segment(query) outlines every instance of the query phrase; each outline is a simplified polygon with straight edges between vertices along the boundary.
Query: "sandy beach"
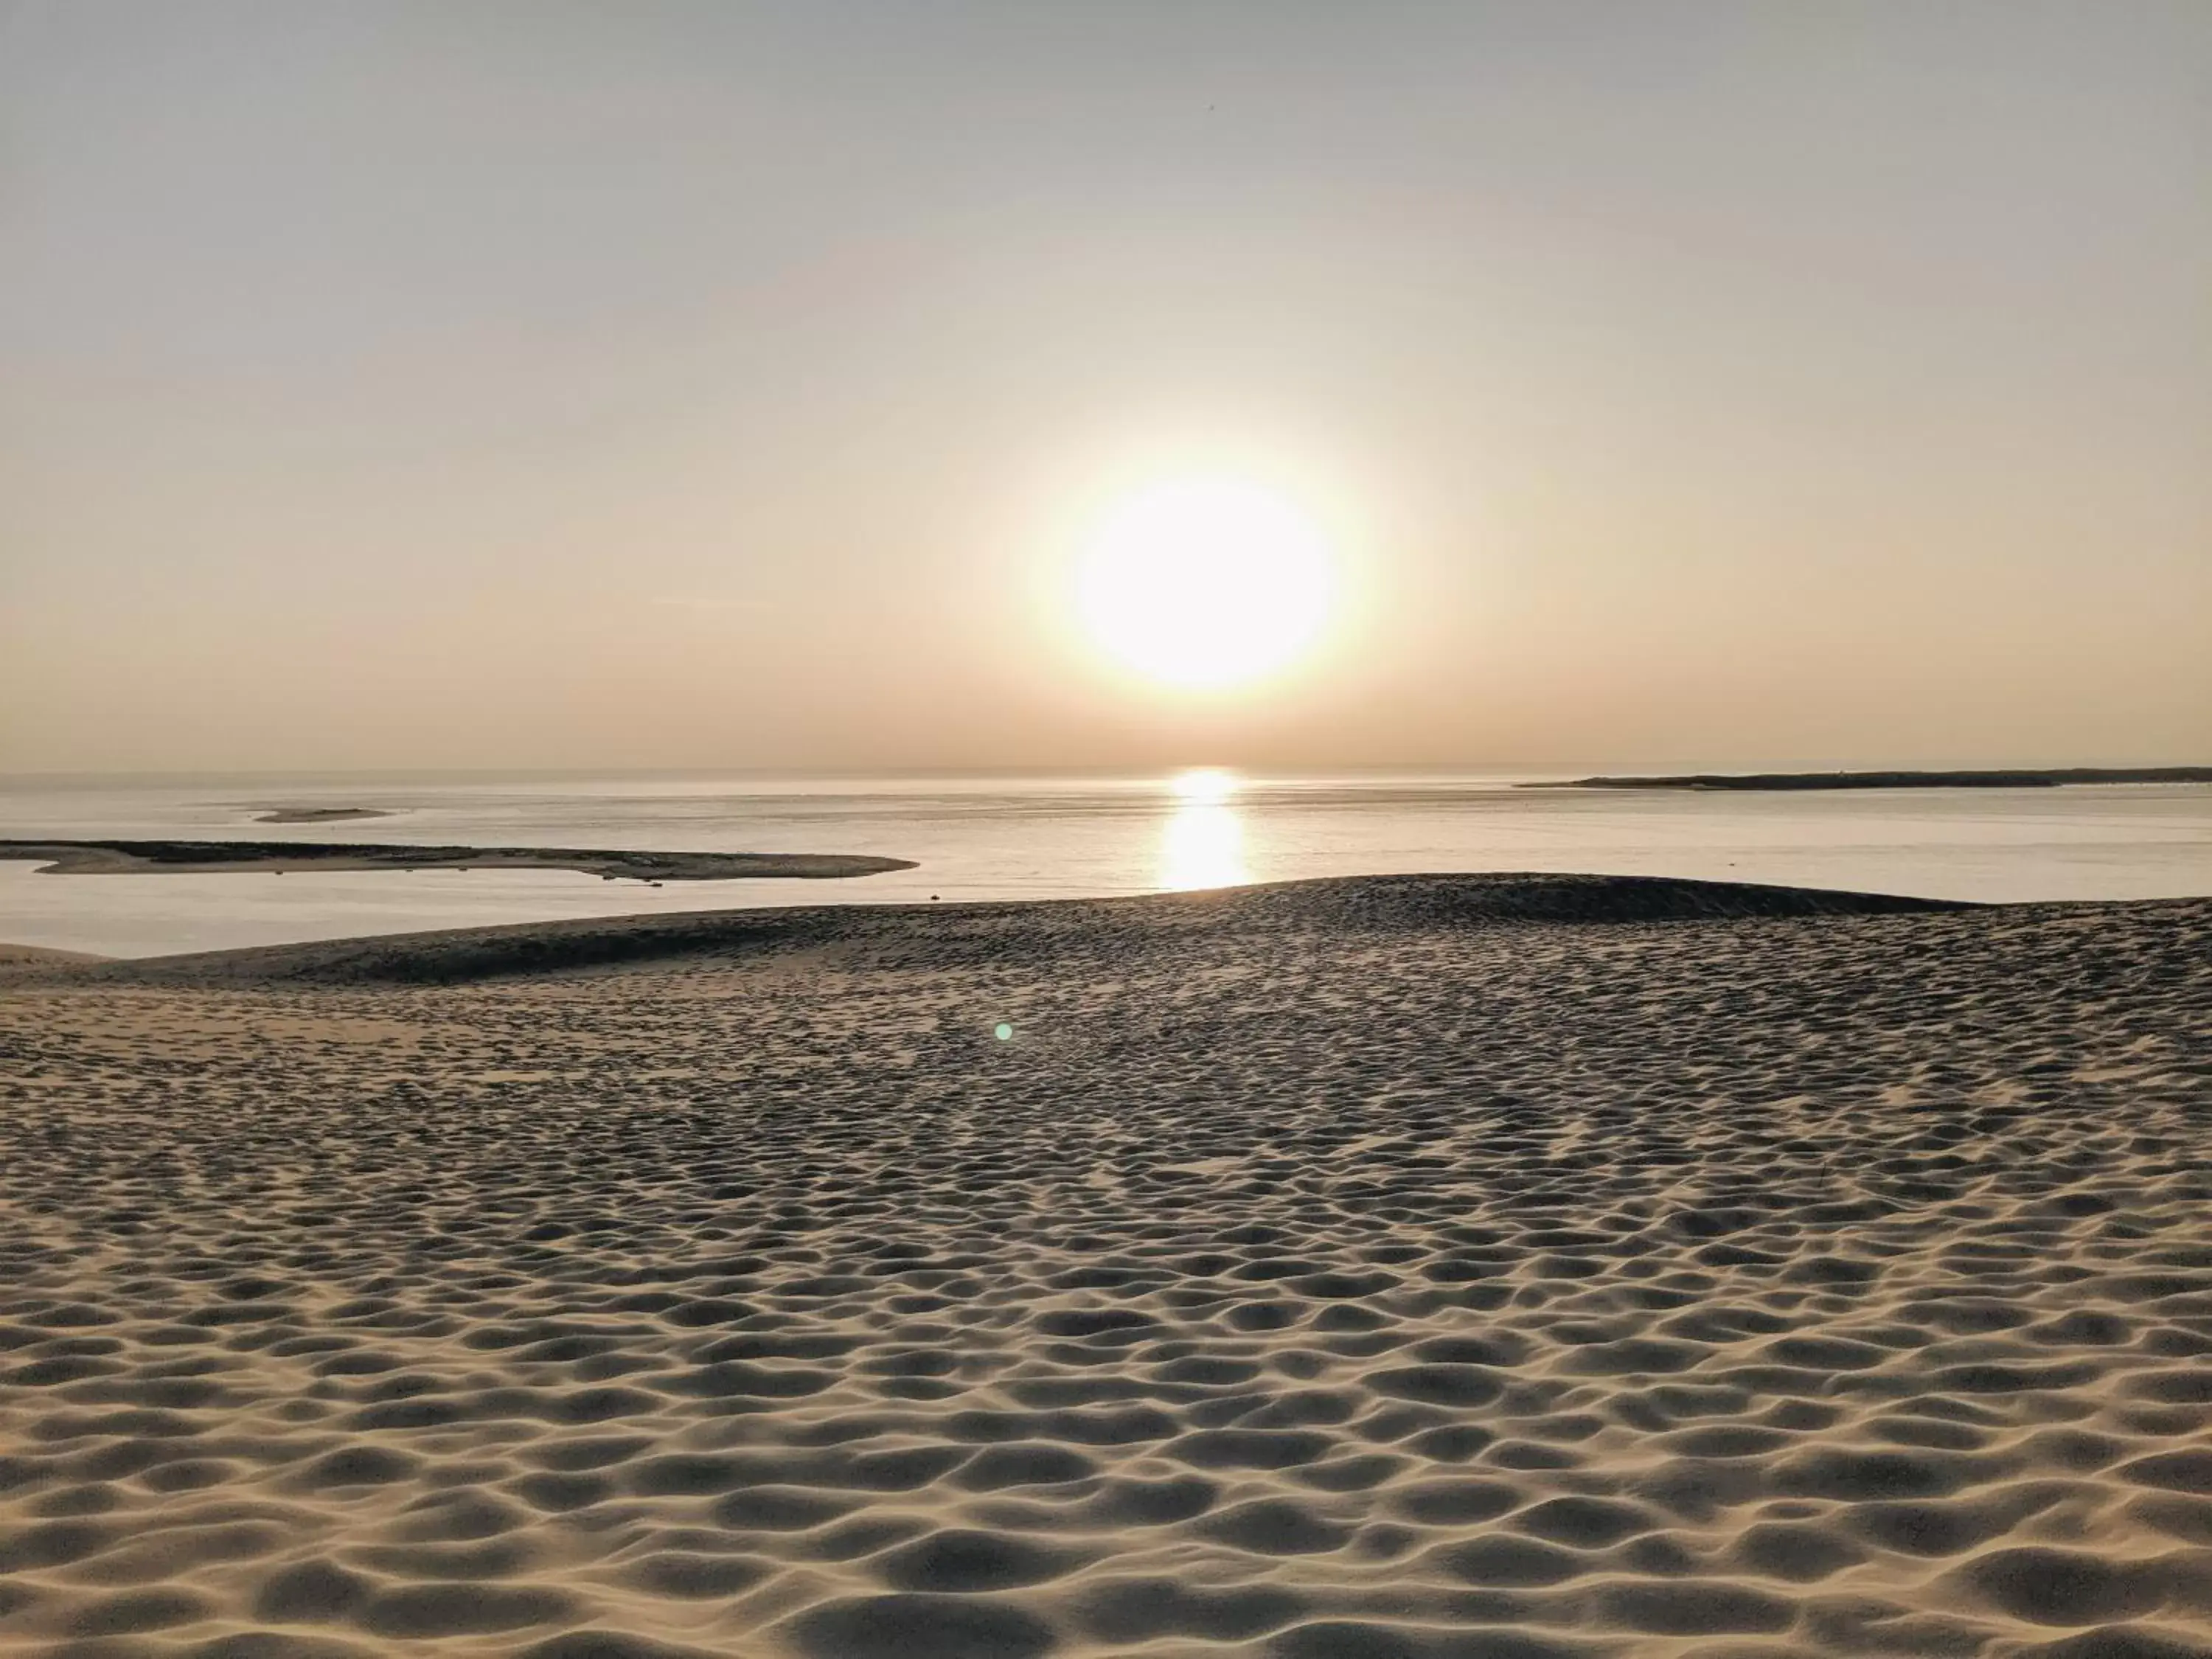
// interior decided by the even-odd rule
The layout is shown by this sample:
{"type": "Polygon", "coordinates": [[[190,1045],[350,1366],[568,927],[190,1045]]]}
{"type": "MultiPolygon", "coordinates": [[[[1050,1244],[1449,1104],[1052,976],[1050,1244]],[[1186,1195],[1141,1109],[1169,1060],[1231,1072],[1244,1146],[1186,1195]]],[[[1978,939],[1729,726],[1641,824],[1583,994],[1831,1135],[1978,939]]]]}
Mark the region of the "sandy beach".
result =
{"type": "Polygon", "coordinates": [[[1826,1654],[2175,1659],[2212,1651],[2212,900],[1987,908],[1620,878],[1432,876],[1034,906],[833,907],[579,922],[111,963],[0,951],[0,1651],[79,1656],[524,1655],[534,1659],[1771,1659],[1826,1654]]]}

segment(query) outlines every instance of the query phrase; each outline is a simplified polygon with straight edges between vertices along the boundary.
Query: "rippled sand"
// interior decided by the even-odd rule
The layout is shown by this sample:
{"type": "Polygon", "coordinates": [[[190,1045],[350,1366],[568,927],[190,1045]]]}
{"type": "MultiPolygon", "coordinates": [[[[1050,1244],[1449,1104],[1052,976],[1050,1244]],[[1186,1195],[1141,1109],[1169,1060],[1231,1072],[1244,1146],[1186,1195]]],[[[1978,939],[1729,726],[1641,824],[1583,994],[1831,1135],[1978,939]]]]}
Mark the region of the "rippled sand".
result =
{"type": "Polygon", "coordinates": [[[17,960],[0,1007],[0,1650],[90,1655],[789,1656],[791,1659],[1020,1659],[1036,1655],[1359,1659],[1853,1654],[2175,1659],[2212,1644],[2212,901],[1962,911],[1647,882],[1502,878],[1333,882],[1206,897],[987,909],[786,911],[303,947],[119,969],[17,960]]]}

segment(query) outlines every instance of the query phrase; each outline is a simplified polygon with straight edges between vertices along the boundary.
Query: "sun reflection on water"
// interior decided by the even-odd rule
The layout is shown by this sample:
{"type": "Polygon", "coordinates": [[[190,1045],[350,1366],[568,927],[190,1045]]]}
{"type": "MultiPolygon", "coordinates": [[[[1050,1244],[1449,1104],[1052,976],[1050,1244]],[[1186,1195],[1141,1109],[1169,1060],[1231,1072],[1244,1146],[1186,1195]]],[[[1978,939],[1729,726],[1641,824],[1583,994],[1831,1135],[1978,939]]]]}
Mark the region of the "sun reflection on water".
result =
{"type": "Polygon", "coordinates": [[[1169,782],[1175,805],[1162,829],[1159,884],[1166,890],[1189,890],[1244,884],[1252,878],[1243,860],[1243,825],[1232,803],[1237,784],[1234,775],[1219,769],[1206,768],[1182,772],[1169,782]]]}

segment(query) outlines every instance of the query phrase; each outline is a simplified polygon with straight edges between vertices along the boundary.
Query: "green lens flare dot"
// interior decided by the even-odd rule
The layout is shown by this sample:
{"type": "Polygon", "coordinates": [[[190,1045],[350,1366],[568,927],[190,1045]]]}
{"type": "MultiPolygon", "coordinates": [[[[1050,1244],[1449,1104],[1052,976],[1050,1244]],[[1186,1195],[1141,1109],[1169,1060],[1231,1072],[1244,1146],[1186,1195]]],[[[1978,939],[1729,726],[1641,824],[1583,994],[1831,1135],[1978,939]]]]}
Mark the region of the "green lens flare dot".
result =
{"type": "Polygon", "coordinates": [[[1013,1028],[1011,1024],[1001,1022],[995,1025],[994,1029],[995,1037],[1001,1042],[1010,1041],[1013,1035],[1013,1028]]]}

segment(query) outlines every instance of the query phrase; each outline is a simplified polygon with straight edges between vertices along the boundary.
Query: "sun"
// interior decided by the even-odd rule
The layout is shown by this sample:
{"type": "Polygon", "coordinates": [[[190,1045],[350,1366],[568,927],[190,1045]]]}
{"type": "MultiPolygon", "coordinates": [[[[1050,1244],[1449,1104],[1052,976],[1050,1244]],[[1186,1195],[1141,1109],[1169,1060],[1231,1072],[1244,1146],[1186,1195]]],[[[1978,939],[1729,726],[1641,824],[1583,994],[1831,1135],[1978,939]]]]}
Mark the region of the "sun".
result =
{"type": "Polygon", "coordinates": [[[1206,476],[1160,482],[1124,497],[1101,517],[1087,543],[1080,567],[1079,603],[1087,630],[1107,653],[1131,669],[1164,684],[1194,690],[1228,688],[1250,682],[1288,665],[1318,641],[1336,600],[1337,574],[1328,542],[1314,522],[1279,495],[1242,479],[1206,476]]]}

